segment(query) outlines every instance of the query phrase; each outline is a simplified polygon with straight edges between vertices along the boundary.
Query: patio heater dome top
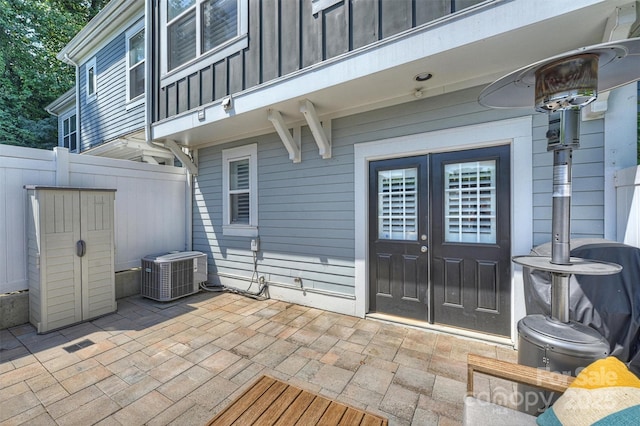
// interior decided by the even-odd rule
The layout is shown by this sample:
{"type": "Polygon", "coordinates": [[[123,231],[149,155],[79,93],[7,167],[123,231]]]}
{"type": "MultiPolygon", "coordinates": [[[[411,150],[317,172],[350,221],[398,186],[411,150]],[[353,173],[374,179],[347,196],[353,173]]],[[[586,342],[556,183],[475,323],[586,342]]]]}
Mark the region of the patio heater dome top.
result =
{"type": "Polygon", "coordinates": [[[539,110],[552,110],[585,105],[594,100],[597,93],[617,88],[638,79],[640,72],[640,38],[634,38],[584,47],[548,58],[529,65],[508,74],[492,83],[483,90],[479,97],[479,103],[485,106],[495,108],[530,108],[534,106],[539,110]],[[592,94],[586,95],[583,86],[578,92],[564,88],[558,89],[556,93],[551,93],[544,97],[536,89],[536,76],[542,72],[568,66],[575,59],[593,57],[597,67],[595,79],[591,79],[594,85],[592,94]]]}

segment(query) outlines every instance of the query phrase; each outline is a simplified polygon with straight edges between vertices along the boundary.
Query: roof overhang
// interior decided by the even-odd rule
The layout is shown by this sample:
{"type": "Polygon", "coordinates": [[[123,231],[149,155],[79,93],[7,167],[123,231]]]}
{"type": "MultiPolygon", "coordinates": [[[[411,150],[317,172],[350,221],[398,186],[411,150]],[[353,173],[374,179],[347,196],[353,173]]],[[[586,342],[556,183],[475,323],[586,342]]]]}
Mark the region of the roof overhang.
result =
{"type": "Polygon", "coordinates": [[[272,122],[268,119],[270,111],[278,111],[286,125],[292,127],[305,124],[300,108],[300,102],[308,99],[315,107],[319,116],[333,118],[430,97],[447,94],[471,87],[483,86],[524,65],[577,48],[602,42],[608,18],[630,0],[577,0],[568,2],[516,0],[484,2],[478,7],[408,31],[380,42],[241,92],[233,94],[232,108],[226,108],[218,101],[153,124],[151,137],[155,140],[169,139],[191,148],[200,147],[275,132],[272,122]],[[424,82],[415,81],[414,76],[428,71],[434,77],[424,82]]]}
{"type": "Polygon", "coordinates": [[[148,162],[150,163],[173,162],[174,155],[170,151],[160,148],[156,149],[152,147],[145,142],[145,138],[144,131],[141,131],[109,141],[82,152],[83,155],[91,155],[119,159],[148,162]]]}
{"type": "Polygon", "coordinates": [[[75,86],[69,90],[45,107],[45,109],[50,115],[58,116],[71,108],[75,107],[76,103],[75,90],[75,86]]]}
{"type": "Polygon", "coordinates": [[[145,0],[110,0],[103,8],[82,30],[78,32],[74,38],[58,53],[57,58],[59,60],[73,65],[97,49],[104,41],[109,39],[114,32],[119,31],[121,27],[136,16],[144,12],[144,8],[145,0]]]}

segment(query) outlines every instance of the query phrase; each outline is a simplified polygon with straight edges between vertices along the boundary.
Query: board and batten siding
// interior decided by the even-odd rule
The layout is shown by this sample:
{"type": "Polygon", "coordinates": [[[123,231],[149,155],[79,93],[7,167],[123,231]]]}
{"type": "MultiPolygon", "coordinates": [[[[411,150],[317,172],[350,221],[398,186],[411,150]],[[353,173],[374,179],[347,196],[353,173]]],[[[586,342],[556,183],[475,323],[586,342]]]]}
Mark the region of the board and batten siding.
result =
{"type": "Polygon", "coordinates": [[[143,102],[127,109],[126,70],[126,45],[125,30],[117,36],[95,54],[96,61],[97,83],[97,95],[94,101],[87,103],[86,94],[86,63],[81,64],[79,74],[81,117],[81,152],[101,144],[142,129],[144,125],[145,115],[143,102]]]}
{"type": "MultiPolygon", "coordinates": [[[[162,82],[162,75],[155,74],[157,90],[154,94],[153,121],[159,121],[273,80],[380,41],[404,31],[423,25],[484,1],[478,0],[342,0],[313,15],[311,0],[248,0],[248,23],[249,42],[246,48],[212,64],[205,64],[197,71],[176,81],[162,82]]],[[[154,16],[156,29],[161,25],[157,8],[163,2],[154,2],[154,16]]],[[[158,72],[162,55],[162,51],[155,58],[154,69],[158,72]]]]}

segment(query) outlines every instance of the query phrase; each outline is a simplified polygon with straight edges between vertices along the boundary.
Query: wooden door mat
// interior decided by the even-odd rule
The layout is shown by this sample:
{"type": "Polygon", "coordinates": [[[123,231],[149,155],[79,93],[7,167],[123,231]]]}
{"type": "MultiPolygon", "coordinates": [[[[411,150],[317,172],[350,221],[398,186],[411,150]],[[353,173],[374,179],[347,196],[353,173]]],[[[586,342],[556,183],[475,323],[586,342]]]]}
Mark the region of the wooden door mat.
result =
{"type": "Polygon", "coordinates": [[[296,387],[269,376],[263,375],[239,397],[211,420],[207,425],[280,425],[287,426],[296,424],[303,425],[388,425],[388,420],[380,416],[357,409],[296,387]]]}

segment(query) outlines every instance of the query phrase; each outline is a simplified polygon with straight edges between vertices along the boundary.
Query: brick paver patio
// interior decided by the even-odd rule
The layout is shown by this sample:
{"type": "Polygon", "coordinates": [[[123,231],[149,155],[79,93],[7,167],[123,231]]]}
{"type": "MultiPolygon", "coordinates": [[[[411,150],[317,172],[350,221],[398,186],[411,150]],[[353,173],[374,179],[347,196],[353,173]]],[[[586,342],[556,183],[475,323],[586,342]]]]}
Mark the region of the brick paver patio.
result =
{"type": "Polygon", "coordinates": [[[510,348],[368,319],[362,319],[272,300],[260,301],[228,293],[200,293],[177,301],[163,304],[137,296],[119,300],[117,313],[44,335],[37,335],[33,326],[27,324],[0,331],[0,425],[202,425],[228,404],[260,375],[267,374],[313,392],[388,417],[390,425],[438,425],[459,424],[462,414],[462,402],[466,387],[466,355],[470,352],[515,361],[517,353],[510,348]]]}

